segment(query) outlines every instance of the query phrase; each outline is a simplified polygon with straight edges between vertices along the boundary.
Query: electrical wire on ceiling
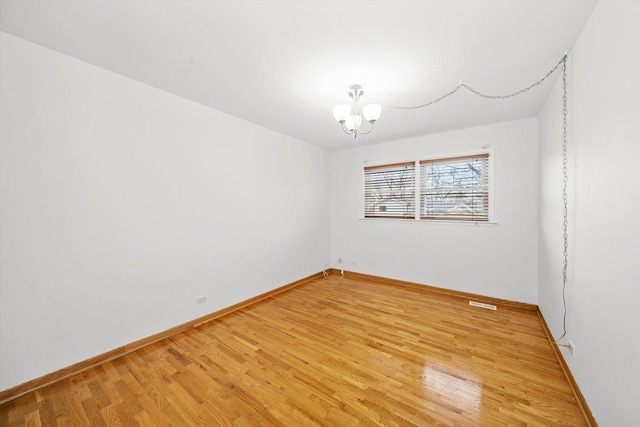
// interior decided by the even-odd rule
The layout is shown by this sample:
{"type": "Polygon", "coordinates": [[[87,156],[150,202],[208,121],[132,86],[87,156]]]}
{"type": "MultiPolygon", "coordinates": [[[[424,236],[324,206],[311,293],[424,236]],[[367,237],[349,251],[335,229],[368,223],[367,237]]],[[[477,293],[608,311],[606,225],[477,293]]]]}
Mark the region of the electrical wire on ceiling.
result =
{"type": "Polygon", "coordinates": [[[572,344],[564,344],[559,342],[567,335],[566,320],[567,315],[566,292],[568,277],[568,193],[567,186],[568,180],[567,117],[568,113],[567,98],[567,74],[566,70],[567,52],[563,56],[553,68],[547,72],[545,76],[528,86],[515,92],[504,95],[494,95],[486,94],[468,85],[462,81],[459,82],[458,86],[449,92],[431,101],[424,104],[412,106],[399,106],[379,104],[388,108],[406,110],[423,108],[434,104],[451,96],[463,88],[478,96],[489,99],[502,100],[512,98],[527,92],[543,83],[547,79],[562,66],[562,88],[563,94],[562,98],[563,106],[563,140],[562,145],[563,167],[562,171],[563,175],[562,197],[563,205],[563,225],[562,223],[563,239],[562,288],[563,314],[563,334],[553,343],[571,350],[572,344]]]}
{"type": "Polygon", "coordinates": [[[568,177],[567,120],[568,111],[567,100],[567,83],[566,62],[567,54],[563,58],[562,78],[563,98],[563,188],[562,192],[563,204],[563,256],[562,277],[563,281],[562,292],[564,312],[563,315],[563,333],[561,337],[555,340],[555,343],[571,350],[573,349],[571,343],[567,344],[560,344],[559,341],[563,339],[567,334],[566,323],[567,308],[566,303],[566,288],[568,280],[568,195],[567,187],[568,177]]]}
{"type": "Polygon", "coordinates": [[[412,109],[418,109],[426,107],[441,101],[454,94],[462,88],[466,89],[476,95],[484,98],[504,100],[520,95],[538,86],[546,80],[562,65],[566,75],[566,65],[567,53],[562,57],[559,61],[546,75],[539,80],[524,88],[512,93],[504,95],[494,95],[486,94],[461,81],[459,82],[458,86],[449,92],[431,101],[424,104],[412,106],[397,106],[380,103],[383,106],[387,108],[407,110],[412,109]]]}

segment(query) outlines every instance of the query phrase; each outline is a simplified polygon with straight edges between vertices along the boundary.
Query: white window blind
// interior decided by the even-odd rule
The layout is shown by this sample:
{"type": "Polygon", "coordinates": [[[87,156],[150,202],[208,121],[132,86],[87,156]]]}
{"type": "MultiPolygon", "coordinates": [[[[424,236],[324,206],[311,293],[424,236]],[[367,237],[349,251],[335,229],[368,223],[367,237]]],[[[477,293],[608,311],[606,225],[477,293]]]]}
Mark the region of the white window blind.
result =
{"type": "Polygon", "coordinates": [[[419,219],[469,221],[489,221],[489,154],[480,154],[479,155],[420,161],[420,177],[421,183],[419,219]]]}
{"type": "Polygon", "coordinates": [[[365,218],[415,218],[415,162],[403,163],[368,167],[364,167],[365,183],[364,189],[365,218]]]}

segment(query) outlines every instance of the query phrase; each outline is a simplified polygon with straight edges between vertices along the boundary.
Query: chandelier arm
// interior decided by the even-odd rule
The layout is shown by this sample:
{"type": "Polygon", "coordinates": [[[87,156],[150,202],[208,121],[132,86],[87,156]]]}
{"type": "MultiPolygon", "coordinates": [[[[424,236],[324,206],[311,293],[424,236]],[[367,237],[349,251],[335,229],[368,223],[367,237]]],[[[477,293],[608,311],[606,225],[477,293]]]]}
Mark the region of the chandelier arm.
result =
{"type": "Polygon", "coordinates": [[[372,121],[368,122],[370,125],[369,129],[366,131],[364,131],[360,129],[358,129],[358,133],[363,134],[363,135],[367,134],[371,132],[373,128],[373,125],[375,121],[372,121]]]}
{"type": "Polygon", "coordinates": [[[345,126],[345,122],[343,120],[341,123],[340,121],[342,128],[343,132],[347,134],[354,134],[358,131],[355,129],[349,129],[345,126]]]}

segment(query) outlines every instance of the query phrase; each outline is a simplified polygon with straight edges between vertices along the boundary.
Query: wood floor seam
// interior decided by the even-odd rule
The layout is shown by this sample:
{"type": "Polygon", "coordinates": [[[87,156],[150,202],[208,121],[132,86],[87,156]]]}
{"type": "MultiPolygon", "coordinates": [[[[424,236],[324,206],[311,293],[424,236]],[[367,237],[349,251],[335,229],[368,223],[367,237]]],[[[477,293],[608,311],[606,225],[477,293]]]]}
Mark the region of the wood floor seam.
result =
{"type": "Polygon", "coordinates": [[[461,297],[437,292],[420,292],[401,286],[384,286],[363,277],[343,277],[333,271],[328,278],[314,277],[271,296],[264,297],[161,340],[152,343],[0,405],[0,426],[39,425],[319,425],[334,426],[365,425],[468,426],[521,425],[590,426],[554,353],[537,312],[517,307],[500,307],[495,311],[469,306],[461,297]]]}

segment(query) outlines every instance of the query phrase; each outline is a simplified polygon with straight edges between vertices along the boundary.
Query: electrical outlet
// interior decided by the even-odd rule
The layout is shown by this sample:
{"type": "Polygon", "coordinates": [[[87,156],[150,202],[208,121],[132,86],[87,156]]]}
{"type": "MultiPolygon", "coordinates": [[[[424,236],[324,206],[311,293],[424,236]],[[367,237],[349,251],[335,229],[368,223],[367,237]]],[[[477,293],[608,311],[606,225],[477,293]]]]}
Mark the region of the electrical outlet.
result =
{"type": "Polygon", "coordinates": [[[202,304],[207,302],[207,296],[205,295],[197,297],[196,298],[196,305],[202,304]]]}
{"type": "Polygon", "coordinates": [[[338,259],[338,263],[341,264],[342,264],[343,260],[342,257],[339,257],[338,259]]]}
{"type": "Polygon", "coordinates": [[[570,342],[569,340],[569,350],[573,358],[574,357],[575,359],[575,347],[571,340],[570,342]]]}

